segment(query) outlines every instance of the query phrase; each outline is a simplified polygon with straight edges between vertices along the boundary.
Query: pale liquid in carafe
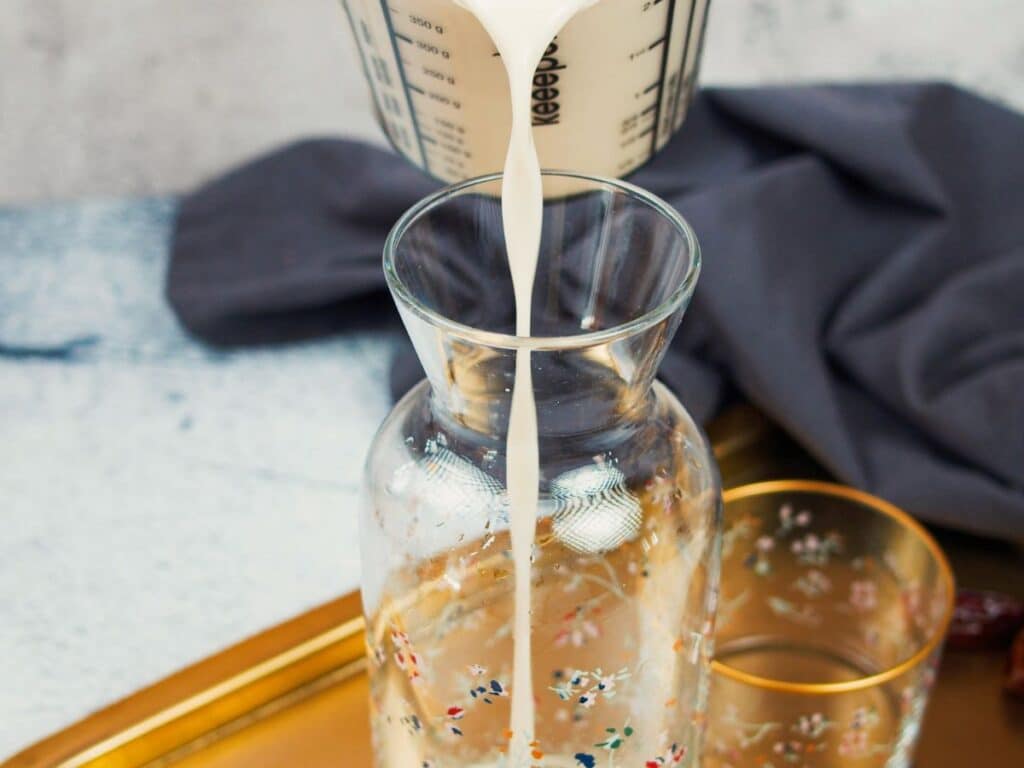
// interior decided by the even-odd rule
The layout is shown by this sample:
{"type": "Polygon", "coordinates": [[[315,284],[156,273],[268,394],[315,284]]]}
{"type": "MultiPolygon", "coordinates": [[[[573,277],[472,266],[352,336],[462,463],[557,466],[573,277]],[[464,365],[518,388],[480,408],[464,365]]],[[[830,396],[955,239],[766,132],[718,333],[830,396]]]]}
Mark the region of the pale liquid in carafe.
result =
{"type": "Polygon", "coordinates": [[[387,737],[375,745],[381,765],[438,768],[542,765],[546,768],[580,768],[576,756],[584,748],[600,757],[599,768],[640,765],[671,751],[673,736],[695,715],[686,702],[673,703],[679,692],[697,686],[700,627],[684,630],[693,618],[686,599],[695,580],[692,560],[671,534],[686,520],[687,509],[649,495],[638,499],[636,524],[647,534],[602,555],[581,555],[566,546],[547,520],[539,522],[533,576],[532,630],[539,641],[531,658],[533,690],[545,711],[521,764],[501,756],[512,747],[506,739],[515,696],[509,659],[514,645],[517,605],[510,562],[504,554],[510,546],[509,531],[473,541],[419,565],[412,590],[387,597],[370,620],[367,633],[372,652],[374,716],[388,723],[387,737]],[[609,736],[603,728],[614,725],[624,737],[624,725],[632,723],[638,731],[615,750],[593,749],[594,743],[609,736]],[[647,569],[673,577],[665,580],[646,578],[647,569]],[[687,638],[680,651],[676,638],[687,638]]]}

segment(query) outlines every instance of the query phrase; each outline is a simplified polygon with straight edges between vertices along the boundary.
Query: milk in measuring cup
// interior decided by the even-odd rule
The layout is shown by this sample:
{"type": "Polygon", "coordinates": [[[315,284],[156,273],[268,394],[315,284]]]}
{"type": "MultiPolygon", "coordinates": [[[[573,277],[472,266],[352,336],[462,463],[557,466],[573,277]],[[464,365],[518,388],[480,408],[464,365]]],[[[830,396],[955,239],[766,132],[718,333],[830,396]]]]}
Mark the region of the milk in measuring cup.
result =
{"type": "MultiPolygon", "coordinates": [[[[601,0],[572,18],[548,46],[533,77],[531,116],[541,166],[622,177],[649,159],[681,125],[694,88],[710,0],[601,0]]],[[[507,74],[491,38],[474,15],[451,0],[343,0],[381,124],[397,151],[432,175],[448,182],[502,170],[508,144],[511,119],[507,74]]]]}
{"type": "MultiPolygon", "coordinates": [[[[541,235],[543,195],[540,169],[543,164],[607,175],[626,174],[660,149],[683,120],[694,83],[708,0],[459,0],[461,8],[446,0],[344,0],[383,127],[399,151],[426,171],[450,181],[504,168],[502,191],[503,225],[515,295],[516,335],[531,336],[530,307],[541,235]]],[[[538,511],[538,429],[529,349],[517,350],[506,450],[510,540],[514,582],[513,670],[506,767],[519,768],[541,759],[536,749],[532,642],[532,560],[538,511]]],[[[403,764],[433,765],[419,754],[388,752],[403,764]]],[[[567,756],[548,756],[558,766],[581,762],[567,756]]]]}

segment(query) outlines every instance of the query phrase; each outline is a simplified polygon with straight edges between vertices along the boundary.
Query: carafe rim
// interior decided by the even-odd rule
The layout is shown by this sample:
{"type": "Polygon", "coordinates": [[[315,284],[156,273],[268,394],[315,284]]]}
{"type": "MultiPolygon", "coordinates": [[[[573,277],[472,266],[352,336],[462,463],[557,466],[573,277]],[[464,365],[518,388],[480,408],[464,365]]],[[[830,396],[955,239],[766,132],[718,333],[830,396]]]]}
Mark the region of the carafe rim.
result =
{"type": "Polygon", "coordinates": [[[669,220],[685,241],[689,261],[686,270],[669,296],[659,304],[627,322],[598,330],[558,336],[520,336],[484,330],[456,321],[427,306],[416,297],[397,272],[396,261],[398,246],[406,232],[422,215],[471,188],[499,182],[504,177],[501,172],[471,178],[443,188],[420,200],[406,211],[391,229],[383,248],[383,265],[387,286],[398,304],[431,325],[458,339],[477,345],[504,350],[551,351],[579,349],[605,344],[646,331],[682,309],[691,297],[701,270],[701,254],[698,240],[691,226],[672,205],[647,190],[625,181],[589,174],[558,170],[542,170],[542,176],[567,178],[606,186],[637,199],[669,220]]]}

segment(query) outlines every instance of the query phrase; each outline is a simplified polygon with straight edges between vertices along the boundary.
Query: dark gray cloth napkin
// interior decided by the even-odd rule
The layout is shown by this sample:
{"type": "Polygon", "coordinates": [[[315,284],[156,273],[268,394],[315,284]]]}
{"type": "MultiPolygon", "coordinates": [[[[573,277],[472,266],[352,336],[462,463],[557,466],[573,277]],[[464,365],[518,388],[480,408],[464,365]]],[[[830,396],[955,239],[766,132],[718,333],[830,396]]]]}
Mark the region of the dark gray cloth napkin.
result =
{"type": "MultiPolygon", "coordinates": [[[[698,97],[680,134],[631,180],[670,201],[691,222],[703,246],[704,270],[691,308],[660,372],[698,420],[711,417],[733,387],[764,410],[839,478],[894,501],[924,519],[979,532],[1024,536],[1024,117],[945,84],[708,89],[698,97]]],[[[276,342],[343,330],[358,322],[393,320],[380,266],[383,238],[401,212],[438,185],[392,154],[345,140],[314,140],[293,145],[216,180],[181,201],[166,292],[182,323],[197,336],[216,345],[276,342]]],[[[399,355],[391,381],[396,398],[421,375],[409,350],[399,355]]]]}

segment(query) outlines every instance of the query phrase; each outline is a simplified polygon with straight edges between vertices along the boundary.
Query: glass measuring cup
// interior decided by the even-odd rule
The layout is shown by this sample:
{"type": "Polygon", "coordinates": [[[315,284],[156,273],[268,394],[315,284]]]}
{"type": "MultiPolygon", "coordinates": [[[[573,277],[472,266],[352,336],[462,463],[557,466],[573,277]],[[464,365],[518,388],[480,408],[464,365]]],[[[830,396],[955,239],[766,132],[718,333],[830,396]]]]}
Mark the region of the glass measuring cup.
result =
{"type": "MultiPolygon", "coordinates": [[[[534,77],[532,107],[534,134],[542,167],[565,168],[612,177],[623,176],[645,162],[665,144],[682,123],[695,86],[710,0],[601,0],[572,19],[549,46],[534,77]]],[[[506,72],[486,31],[471,14],[451,0],[343,0],[380,123],[395,148],[411,162],[443,181],[456,181],[502,169],[511,118],[506,72]]]]}

